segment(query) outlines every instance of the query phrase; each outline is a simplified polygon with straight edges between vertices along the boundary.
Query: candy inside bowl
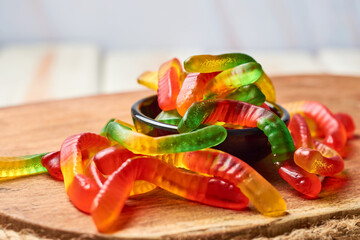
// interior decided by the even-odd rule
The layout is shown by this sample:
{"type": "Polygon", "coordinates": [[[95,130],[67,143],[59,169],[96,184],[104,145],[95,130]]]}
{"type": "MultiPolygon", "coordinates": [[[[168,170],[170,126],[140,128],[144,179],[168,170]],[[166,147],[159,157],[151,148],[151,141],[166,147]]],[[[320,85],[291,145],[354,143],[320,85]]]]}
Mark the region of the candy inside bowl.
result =
{"type": "MultiPolygon", "coordinates": [[[[259,128],[246,128],[242,129],[227,129],[227,137],[224,142],[212,148],[221,150],[240,158],[250,164],[251,164],[264,158],[271,153],[271,148],[267,138],[259,128]]],[[[177,126],[154,120],[161,111],[161,109],[159,108],[156,95],[155,95],[142,99],[141,99],[134,103],[131,109],[133,120],[137,131],[153,137],[162,136],[172,134],[178,134],[177,126]]],[[[278,115],[285,124],[288,124],[290,117],[289,113],[281,106],[273,103],[267,102],[271,110],[278,115]]]]}

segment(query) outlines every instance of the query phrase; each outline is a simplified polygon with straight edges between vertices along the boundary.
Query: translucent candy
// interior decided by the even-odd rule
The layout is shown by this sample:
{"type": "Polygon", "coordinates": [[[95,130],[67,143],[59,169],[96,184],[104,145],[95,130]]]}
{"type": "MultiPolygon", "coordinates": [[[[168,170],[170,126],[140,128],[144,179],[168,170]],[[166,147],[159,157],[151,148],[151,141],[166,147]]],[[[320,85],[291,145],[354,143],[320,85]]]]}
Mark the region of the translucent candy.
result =
{"type": "Polygon", "coordinates": [[[146,71],[139,76],[137,80],[138,83],[147,87],[153,90],[157,90],[158,88],[158,72],[156,71],[146,71]]]}
{"type": "MultiPolygon", "coordinates": [[[[211,55],[199,55],[193,56],[184,61],[184,66],[185,70],[189,72],[205,73],[209,73],[227,70],[228,69],[233,68],[239,65],[251,62],[256,62],[253,58],[245,54],[241,53],[229,53],[231,54],[211,55]]],[[[275,102],[276,100],[275,89],[269,77],[264,73],[258,80],[255,84],[256,84],[266,97],[266,101],[275,102]]],[[[202,100],[201,98],[197,101],[202,100]]]]}
{"type": "Polygon", "coordinates": [[[42,173],[48,171],[43,167],[41,163],[41,159],[46,153],[42,154],[38,154],[22,156],[4,157],[0,157],[0,178],[11,178],[24,176],[34,174],[42,173]]]}
{"type": "Polygon", "coordinates": [[[291,119],[289,126],[288,126],[295,144],[296,149],[294,156],[294,162],[299,166],[308,172],[313,173],[320,175],[327,176],[331,176],[338,173],[342,171],[344,167],[344,162],[342,158],[336,151],[329,147],[323,144],[318,141],[314,141],[311,135],[310,130],[305,120],[302,116],[298,114],[294,114],[291,119]]]}
{"type": "Polygon", "coordinates": [[[176,101],[177,106],[177,110],[180,115],[183,116],[188,108],[190,107],[192,103],[202,100],[203,100],[203,96],[205,89],[205,85],[212,79],[217,75],[219,74],[219,72],[215,72],[213,73],[189,73],[186,77],[184,81],[176,101]]]}
{"type": "Polygon", "coordinates": [[[91,210],[91,214],[97,228],[101,232],[110,232],[114,226],[114,223],[118,218],[136,180],[146,180],[168,191],[184,197],[185,198],[214,206],[233,209],[241,209],[247,206],[248,200],[241,192],[238,188],[223,180],[194,174],[185,172],[162,161],[153,157],[135,157],[128,160],[109,177],[105,184],[96,197],[93,202],[91,210]]]}
{"type": "Polygon", "coordinates": [[[296,190],[299,192],[312,198],[314,198],[320,193],[321,189],[321,182],[319,178],[318,178],[316,174],[310,173],[304,170],[300,167],[298,166],[291,160],[292,161],[288,161],[282,162],[281,166],[278,171],[280,176],[287,182],[296,190]]]}
{"type": "Polygon", "coordinates": [[[283,214],[286,210],[286,204],[285,202],[277,190],[265,179],[251,167],[240,159],[222,151],[210,149],[183,153],[159,155],[157,157],[171,164],[176,166],[211,175],[225,179],[237,186],[256,208],[261,213],[268,216],[278,216],[283,214]]]}
{"type": "Polygon", "coordinates": [[[167,111],[164,111],[160,112],[160,113],[155,119],[155,120],[169,124],[176,125],[181,121],[182,115],[181,117],[177,111],[178,110],[171,110],[167,111]]]}
{"type": "Polygon", "coordinates": [[[165,111],[176,109],[176,100],[180,91],[181,86],[183,81],[183,73],[182,66],[178,59],[175,58],[161,65],[158,72],[158,79],[159,79],[157,92],[158,96],[158,103],[160,108],[165,111]]]}
{"type": "Polygon", "coordinates": [[[214,72],[223,71],[230,68],[233,68],[239,65],[250,62],[256,62],[253,58],[248,55],[241,53],[229,53],[231,54],[211,55],[196,55],[190,57],[184,61],[184,67],[187,72],[191,72],[208,73],[214,72]]]}
{"type": "Polygon", "coordinates": [[[249,62],[230,69],[228,69],[220,73],[206,84],[205,89],[204,95],[204,99],[213,99],[225,96],[231,92],[242,86],[254,83],[259,80],[263,73],[261,65],[255,62],[249,62]]]}
{"type": "Polygon", "coordinates": [[[265,96],[256,85],[252,84],[248,85],[247,85],[239,87],[238,89],[224,97],[225,99],[241,101],[250,103],[259,106],[263,104],[265,100],[265,96]]]}
{"type": "Polygon", "coordinates": [[[294,114],[291,118],[288,127],[292,137],[296,149],[300,148],[301,147],[311,148],[315,149],[315,147],[313,139],[309,128],[305,120],[302,116],[298,114],[294,114]]]}
{"type": "Polygon", "coordinates": [[[207,100],[194,103],[188,110],[178,125],[178,131],[182,133],[189,132],[199,127],[203,123],[207,123],[224,122],[239,125],[246,127],[257,127],[265,133],[271,145],[272,152],[274,155],[274,161],[283,161],[292,157],[292,155],[295,149],[291,136],[284,122],[274,113],[266,109],[248,103],[231,100],[207,100]]]}
{"type": "Polygon", "coordinates": [[[55,151],[57,152],[52,152],[43,156],[41,160],[41,164],[45,167],[50,175],[55,179],[61,181],[63,181],[63,176],[61,171],[60,162],[60,151],[55,151]]]}
{"type": "Polygon", "coordinates": [[[116,141],[131,151],[135,153],[150,155],[155,155],[159,154],[192,151],[214,146],[224,141],[227,135],[225,128],[218,126],[209,126],[193,132],[184,134],[178,134],[159,137],[152,137],[139,133],[135,132],[128,128],[116,122],[109,122],[106,127],[107,135],[111,140],[116,141]]]}
{"type": "Polygon", "coordinates": [[[319,129],[324,133],[325,137],[323,142],[329,146],[337,151],[341,151],[344,147],[346,143],[347,139],[347,135],[346,130],[342,123],[338,121],[334,115],[327,107],[322,104],[318,102],[312,101],[300,101],[282,105],[289,111],[291,116],[297,113],[307,118],[311,118],[316,124],[319,129]]]}
{"type": "MultiPolygon", "coordinates": [[[[250,166],[241,160],[227,153],[217,150],[208,149],[199,151],[181,153],[156,155],[156,157],[171,165],[178,167],[183,168],[221,178],[227,180],[237,186],[252,203],[262,214],[270,216],[277,216],[283,214],[286,210],[286,203],[275,188],[250,166]]],[[[116,149],[113,147],[101,151],[94,157],[94,161],[103,173],[110,174],[120,167],[124,161],[130,157],[136,155],[125,149],[116,149]]],[[[132,191],[136,191],[140,187],[146,186],[144,182],[143,185],[134,186],[132,191]]]]}
{"type": "Polygon", "coordinates": [[[302,168],[308,172],[313,173],[324,176],[332,176],[342,171],[344,167],[344,162],[342,158],[336,151],[325,145],[322,145],[327,147],[329,153],[332,149],[333,153],[329,157],[325,157],[318,151],[314,149],[301,147],[295,151],[294,158],[295,163],[302,168]]]}
{"type": "Polygon", "coordinates": [[[264,71],[264,74],[254,83],[261,91],[265,96],[267,101],[275,103],[276,101],[276,95],[274,86],[271,80],[264,71]]]}
{"type": "Polygon", "coordinates": [[[343,124],[346,130],[347,134],[347,138],[350,139],[354,137],[354,133],[356,128],[355,123],[353,119],[349,114],[345,113],[336,113],[335,116],[335,118],[343,124]]]}
{"type": "MultiPolygon", "coordinates": [[[[94,157],[94,162],[97,168],[102,174],[106,175],[110,175],[122,165],[127,159],[142,155],[132,153],[132,152],[125,148],[121,146],[112,146],[114,147],[107,148],[97,153],[94,157]]],[[[150,183],[142,180],[138,180],[134,182],[133,190],[132,188],[130,195],[135,195],[144,193],[153,190],[157,186],[150,183]]]]}
{"type": "Polygon", "coordinates": [[[110,146],[110,141],[104,137],[91,133],[84,133],[76,135],[67,138],[62,144],[60,152],[60,165],[64,180],[65,190],[71,201],[77,208],[84,212],[89,212],[93,200],[99,190],[99,187],[97,182],[87,174],[90,163],[90,159],[99,151],[110,146]]]}

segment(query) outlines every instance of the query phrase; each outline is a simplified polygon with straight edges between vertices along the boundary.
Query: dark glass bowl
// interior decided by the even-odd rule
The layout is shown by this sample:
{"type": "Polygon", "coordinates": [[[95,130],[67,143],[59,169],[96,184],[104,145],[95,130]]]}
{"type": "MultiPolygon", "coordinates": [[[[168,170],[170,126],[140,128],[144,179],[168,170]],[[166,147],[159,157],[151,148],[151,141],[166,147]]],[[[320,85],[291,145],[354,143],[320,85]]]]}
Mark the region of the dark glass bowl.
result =
{"type": "MultiPolygon", "coordinates": [[[[224,142],[212,148],[221,150],[231,154],[241,159],[250,164],[254,163],[268,156],[271,152],[270,144],[262,131],[257,128],[247,128],[243,129],[231,129],[227,130],[227,137],[224,142]]],[[[178,134],[177,130],[177,126],[164,123],[154,120],[157,115],[161,112],[157,102],[157,96],[155,95],[137,101],[131,108],[131,112],[135,126],[137,131],[153,137],[168,135],[173,134],[178,134]]],[[[289,114],[282,106],[276,104],[267,102],[272,111],[278,115],[287,125],[291,117],[289,114]]]]}

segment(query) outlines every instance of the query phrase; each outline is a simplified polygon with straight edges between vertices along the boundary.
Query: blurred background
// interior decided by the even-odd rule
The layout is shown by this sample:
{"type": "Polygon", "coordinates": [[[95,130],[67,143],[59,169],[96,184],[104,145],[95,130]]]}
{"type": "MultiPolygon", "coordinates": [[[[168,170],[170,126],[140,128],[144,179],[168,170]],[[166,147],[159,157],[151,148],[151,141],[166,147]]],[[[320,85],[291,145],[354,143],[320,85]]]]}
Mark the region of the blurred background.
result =
{"type": "Polygon", "coordinates": [[[134,0],[130,1],[114,0],[75,0],[69,1],[33,0],[0,0],[0,107],[15,105],[30,102],[143,89],[135,80],[144,70],[157,70],[160,64],[174,57],[178,57],[182,61],[194,54],[219,54],[229,52],[244,52],[253,56],[270,76],[294,74],[327,74],[360,75],[360,0],[251,0],[184,0],[180,1],[158,0],[134,0]]]}

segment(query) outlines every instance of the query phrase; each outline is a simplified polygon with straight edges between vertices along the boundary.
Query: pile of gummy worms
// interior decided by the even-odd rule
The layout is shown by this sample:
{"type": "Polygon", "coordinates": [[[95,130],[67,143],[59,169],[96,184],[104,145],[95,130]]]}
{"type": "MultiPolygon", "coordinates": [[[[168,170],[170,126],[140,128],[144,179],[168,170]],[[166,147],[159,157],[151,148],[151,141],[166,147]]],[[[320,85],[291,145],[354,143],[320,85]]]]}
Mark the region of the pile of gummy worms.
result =
{"type": "Polygon", "coordinates": [[[245,208],[250,202],[261,214],[269,216],[280,216],[286,212],[286,203],[276,188],[244,161],[227,153],[210,148],[223,142],[227,135],[226,128],[258,128],[266,135],[271,146],[272,160],[280,176],[297,191],[311,198],[315,198],[321,192],[321,182],[319,176],[332,176],[342,171],[345,165],[341,154],[348,139],[352,139],[355,129],[354,122],[350,115],[343,113],[334,114],[320,102],[308,101],[289,103],[284,105],[292,117],[288,126],[269,108],[265,101],[276,102],[274,87],[269,77],[263,72],[261,65],[248,55],[240,53],[218,55],[199,55],[188,58],[182,65],[176,57],[162,64],[157,71],[142,73],[137,82],[157,91],[157,101],[162,112],[155,119],[162,122],[177,125],[179,134],[156,137],[151,137],[138,132],[134,126],[116,119],[110,120],[99,134],[91,133],[82,133],[68,137],[63,143],[59,151],[48,153],[15,157],[0,157],[0,180],[47,172],[55,179],[64,181],[65,190],[70,200],[76,208],[91,215],[98,230],[102,232],[115,231],[114,227],[129,196],[148,192],[158,187],[190,200],[217,207],[239,210],[245,208]]]}

